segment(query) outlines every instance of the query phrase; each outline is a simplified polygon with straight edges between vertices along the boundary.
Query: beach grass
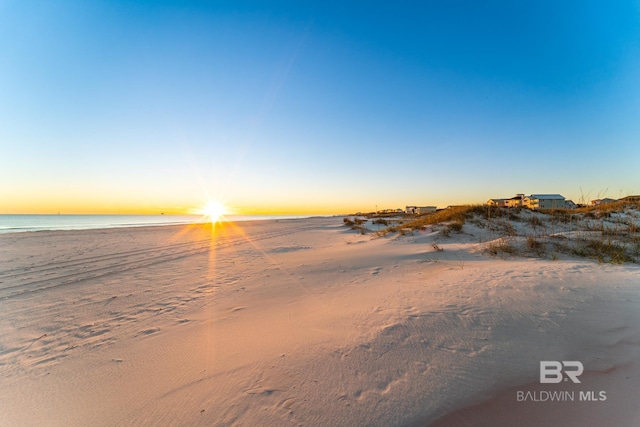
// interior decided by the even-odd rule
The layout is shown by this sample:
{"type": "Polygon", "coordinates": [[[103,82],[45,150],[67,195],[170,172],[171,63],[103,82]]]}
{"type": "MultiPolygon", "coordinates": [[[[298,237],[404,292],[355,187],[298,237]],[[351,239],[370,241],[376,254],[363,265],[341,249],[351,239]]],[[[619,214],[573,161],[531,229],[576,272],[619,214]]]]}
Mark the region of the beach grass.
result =
{"type": "Polygon", "coordinates": [[[526,256],[554,259],[560,254],[596,260],[601,263],[619,264],[628,262],[640,264],[640,238],[638,231],[640,220],[640,203],[617,202],[596,206],[583,207],[575,209],[560,209],[532,211],[524,208],[508,208],[484,205],[474,205],[454,206],[429,214],[404,216],[393,224],[389,219],[384,221],[390,225],[376,233],[381,237],[396,233],[403,235],[411,234],[415,231],[426,231],[428,227],[439,231],[440,236],[448,238],[455,234],[465,233],[465,223],[482,230],[486,243],[484,249],[489,255],[526,256]]]}

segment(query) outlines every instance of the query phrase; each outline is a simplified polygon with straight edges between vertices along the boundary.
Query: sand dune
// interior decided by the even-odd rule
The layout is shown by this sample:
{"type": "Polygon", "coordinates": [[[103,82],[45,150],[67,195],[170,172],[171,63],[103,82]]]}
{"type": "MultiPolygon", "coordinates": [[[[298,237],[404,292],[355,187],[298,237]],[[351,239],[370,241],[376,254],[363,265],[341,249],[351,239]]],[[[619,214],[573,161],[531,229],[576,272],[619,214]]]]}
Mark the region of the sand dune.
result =
{"type": "Polygon", "coordinates": [[[615,425],[637,425],[639,414],[630,391],[639,388],[638,350],[640,342],[639,268],[635,265],[610,266],[583,260],[499,259],[482,254],[480,229],[446,239],[430,229],[412,235],[377,238],[347,230],[339,217],[298,220],[260,221],[211,228],[200,226],[9,234],[0,236],[0,425],[428,425],[443,417],[434,425],[499,425],[505,413],[521,411],[520,420],[535,425],[554,412],[559,425],[570,425],[566,418],[583,413],[577,425],[602,425],[602,419],[619,420],[615,425]],[[606,402],[516,402],[514,390],[538,386],[539,360],[579,360],[585,365],[584,390],[607,391],[606,402]],[[435,252],[433,242],[444,250],[435,252]]]}

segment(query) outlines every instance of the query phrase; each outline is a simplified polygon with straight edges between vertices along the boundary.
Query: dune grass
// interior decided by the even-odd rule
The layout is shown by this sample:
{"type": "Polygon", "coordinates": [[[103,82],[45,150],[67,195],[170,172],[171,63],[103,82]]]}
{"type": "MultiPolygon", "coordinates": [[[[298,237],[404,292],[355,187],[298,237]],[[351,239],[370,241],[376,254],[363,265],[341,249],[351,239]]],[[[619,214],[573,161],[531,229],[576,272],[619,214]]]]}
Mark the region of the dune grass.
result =
{"type": "Polygon", "coordinates": [[[433,213],[425,214],[409,217],[407,221],[401,223],[390,227],[382,231],[383,235],[389,233],[398,232],[404,229],[414,229],[412,230],[424,229],[426,226],[451,222],[459,225],[452,226],[452,231],[460,231],[465,221],[476,216],[482,216],[486,217],[491,216],[492,212],[497,213],[496,208],[480,205],[466,205],[447,208],[433,213]]]}
{"type": "Polygon", "coordinates": [[[378,237],[392,233],[411,234],[416,230],[424,230],[429,226],[439,226],[440,235],[448,238],[454,233],[464,233],[464,224],[468,222],[479,228],[484,229],[491,237],[485,245],[485,252],[492,255],[511,256],[528,256],[554,259],[558,259],[558,254],[588,258],[603,263],[621,264],[627,262],[640,263],[640,236],[638,230],[640,223],[640,203],[625,203],[620,202],[596,206],[592,206],[573,209],[560,209],[533,211],[522,208],[503,208],[485,205],[468,205],[451,207],[434,213],[416,216],[406,216],[402,221],[377,232],[378,237]]]}

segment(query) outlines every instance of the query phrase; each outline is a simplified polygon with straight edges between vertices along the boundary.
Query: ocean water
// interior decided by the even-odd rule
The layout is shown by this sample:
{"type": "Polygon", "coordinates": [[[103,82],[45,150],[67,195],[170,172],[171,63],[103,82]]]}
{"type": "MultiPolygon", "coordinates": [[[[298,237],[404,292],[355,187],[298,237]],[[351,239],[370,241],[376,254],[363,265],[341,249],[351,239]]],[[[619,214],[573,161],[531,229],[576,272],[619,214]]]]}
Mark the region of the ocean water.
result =
{"type": "MultiPolygon", "coordinates": [[[[187,224],[207,221],[201,216],[195,215],[22,215],[0,214],[0,234],[19,232],[27,232],[53,230],[75,230],[131,227],[187,224]]],[[[230,221],[238,221],[283,219],[304,218],[309,216],[281,215],[231,215],[224,218],[230,221]]]]}

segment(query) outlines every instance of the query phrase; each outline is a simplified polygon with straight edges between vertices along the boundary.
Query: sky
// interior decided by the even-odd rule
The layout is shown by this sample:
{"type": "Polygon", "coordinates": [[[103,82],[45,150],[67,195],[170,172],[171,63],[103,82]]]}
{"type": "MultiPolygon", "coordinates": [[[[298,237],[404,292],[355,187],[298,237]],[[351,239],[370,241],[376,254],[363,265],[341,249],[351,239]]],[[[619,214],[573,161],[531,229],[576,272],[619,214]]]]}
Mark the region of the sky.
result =
{"type": "Polygon", "coordinates": [[[640,193],[640,4],[636,1],[422,1],[412,2],[330,1],[194,1],[0,0],[0,213],[189,213],[214,198],[240,214],[335,214],[418,205],[480,204],[491,198],[538,193],[559,193],[577,202],[640,193]]]}

